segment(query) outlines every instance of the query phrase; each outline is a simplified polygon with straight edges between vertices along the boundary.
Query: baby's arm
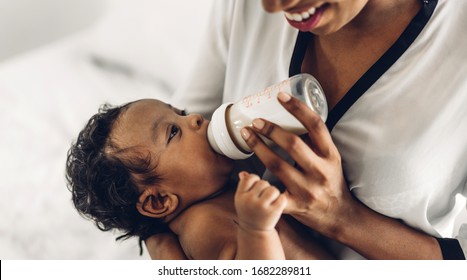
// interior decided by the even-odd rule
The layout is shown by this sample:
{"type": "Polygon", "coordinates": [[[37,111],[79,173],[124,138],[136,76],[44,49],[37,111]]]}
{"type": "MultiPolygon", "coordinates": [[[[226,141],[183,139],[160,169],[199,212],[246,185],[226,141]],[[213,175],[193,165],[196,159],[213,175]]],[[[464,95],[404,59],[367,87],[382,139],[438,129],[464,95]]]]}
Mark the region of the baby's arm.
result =
{"type": "Polygon", "coordinates": [[[256,175],[252,175],[242,171],[239,175],[240,181],[235,196],[235,206],[238,218],[237,241],[237,246],[236,259],[285,259],[284,251],[278,234],[275,227],[281,216],[287,202],[285,196],[281,195],[278,189],[271,185],[266,181],[262,180],[256,175]]]}

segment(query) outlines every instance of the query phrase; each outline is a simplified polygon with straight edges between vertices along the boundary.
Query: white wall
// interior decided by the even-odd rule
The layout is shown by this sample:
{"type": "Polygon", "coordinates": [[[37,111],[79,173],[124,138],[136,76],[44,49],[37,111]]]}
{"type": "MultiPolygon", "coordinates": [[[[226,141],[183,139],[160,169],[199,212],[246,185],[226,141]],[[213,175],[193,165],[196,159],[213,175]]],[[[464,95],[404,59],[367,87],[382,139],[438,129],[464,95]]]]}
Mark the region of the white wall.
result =
{"type": "Polygon", "coordinates": [[[0,0],[0,62],[8,58],[58,39],[84,28],[94,21],[102,12],[105,6],[106,0],[0,0]]]}

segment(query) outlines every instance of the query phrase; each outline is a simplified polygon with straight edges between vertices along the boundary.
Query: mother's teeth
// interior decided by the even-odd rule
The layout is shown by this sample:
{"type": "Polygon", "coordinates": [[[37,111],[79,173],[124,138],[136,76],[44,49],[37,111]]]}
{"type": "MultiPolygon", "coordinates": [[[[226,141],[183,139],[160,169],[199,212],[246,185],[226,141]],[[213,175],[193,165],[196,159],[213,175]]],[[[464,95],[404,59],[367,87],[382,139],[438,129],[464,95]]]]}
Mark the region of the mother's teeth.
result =
{"type": "Polygon", "coordinates": [[[306,11],[299,13],[289,13],[285,12],[285,16],[290,20],[300,22],[307,19],[311,16],[315,14],[316,10],[317,9],[313,7],[306,11]]]}
{"type": "Polygon", "coordinates": [[[293,20],[296,21],[302,21],[303,19],[301,14],[292,14],[293,20]]]}

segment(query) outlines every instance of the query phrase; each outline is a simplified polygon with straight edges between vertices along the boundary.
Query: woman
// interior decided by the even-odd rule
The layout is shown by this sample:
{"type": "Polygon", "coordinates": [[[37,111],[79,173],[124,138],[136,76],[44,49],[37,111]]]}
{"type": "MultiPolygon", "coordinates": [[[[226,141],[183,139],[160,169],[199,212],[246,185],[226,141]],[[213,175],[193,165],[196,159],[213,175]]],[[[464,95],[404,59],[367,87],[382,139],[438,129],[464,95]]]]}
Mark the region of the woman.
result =
{"type": "Polygon", "coordinates": [[[465,199],[455,199],[466,195],[467,169],[467,114],[465,108],[467,104],[467,51],[467,38],[462,35],[467,24],[467,3],[461,1],[381,0],[262,0],[262,8],[258,1],[218,1],[211,25],[210,36],[217,39],[208,39],[192,79],[180,90],[175,103],[208,115],[223,101],[233,101],[294,74],[305,72],[314,75],[323,87],[331,110],[325,127],[313,113],[283,95],[284,105],[307,126],[310,133],[309,146],[266,121],[256,121],[256,129],[243,131],[246,141],[261,160],[285,184],[292,206],[286,210],[298,220],[324,235],[351,247],[367,258],[396,259],[434,259],[465,258],[467,250],[467,225],[454,230],[455,221],[459,213],[465,210],[465,199]],[[253,131],[272,137],[298,164],[298,170],[281,160],[264,145],[253,131]]]}

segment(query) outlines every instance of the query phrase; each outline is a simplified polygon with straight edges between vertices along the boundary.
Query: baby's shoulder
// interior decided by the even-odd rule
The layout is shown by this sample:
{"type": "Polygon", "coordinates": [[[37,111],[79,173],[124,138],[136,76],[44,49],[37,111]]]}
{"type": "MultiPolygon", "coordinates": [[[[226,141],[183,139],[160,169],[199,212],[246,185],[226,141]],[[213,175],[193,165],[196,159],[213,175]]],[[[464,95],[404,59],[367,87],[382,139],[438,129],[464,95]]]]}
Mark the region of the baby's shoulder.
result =
{"type": "Polygon", "coordinates": [[[195,259],[229,259],[231,253],[234,257],[236,246],[236,215],[229,207],[215,201],[207,201],[192,206],[186,210],[183,232],[179,237],[182,246],[189,257],[195,259]]]}

